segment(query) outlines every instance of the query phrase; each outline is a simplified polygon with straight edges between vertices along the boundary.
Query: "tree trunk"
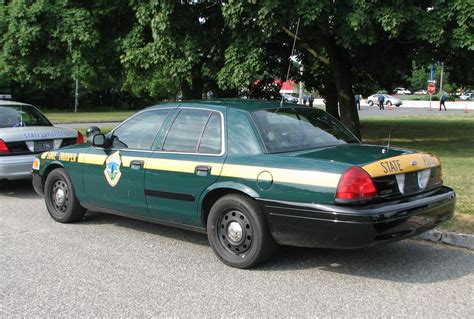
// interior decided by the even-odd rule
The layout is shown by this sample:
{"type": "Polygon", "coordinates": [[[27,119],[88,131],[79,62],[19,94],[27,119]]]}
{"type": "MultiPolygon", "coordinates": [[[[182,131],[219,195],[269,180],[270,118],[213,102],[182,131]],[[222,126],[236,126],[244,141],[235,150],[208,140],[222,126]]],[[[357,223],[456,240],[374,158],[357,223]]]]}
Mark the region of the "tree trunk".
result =
{"type": "Polygon", "coordinates": [[[358,113],[355,102],[354,94],[352,88],[352,72],[348,54],[344,48],[337,46],[334,39],[325,38],[325,45],[329,58],[332,72],[337,93],[337,97],[339,102],[341,122],[347,126],[359,139],[361,138],[360,125],[358,113]]]}
{"type": "Polygon", "coordinates": [[[324,94],[326,109],[327,112],[337,119],[340,119],[338,103],[338,99],[336,87],[332,78],[326,76],[323,83],[324,87],[323,94],[324,94]]]}
{"type": "Polygon", "coordinates": [[[202,99],[202,97],[204,86],[204,80],[202,76],[201,71],[203,63],[199,63],[194,67],[192,71],[192,75],[191,84],[185,80],[181,83],[181,88],[183,96],[183,100],[192,99],[202,99]]]}

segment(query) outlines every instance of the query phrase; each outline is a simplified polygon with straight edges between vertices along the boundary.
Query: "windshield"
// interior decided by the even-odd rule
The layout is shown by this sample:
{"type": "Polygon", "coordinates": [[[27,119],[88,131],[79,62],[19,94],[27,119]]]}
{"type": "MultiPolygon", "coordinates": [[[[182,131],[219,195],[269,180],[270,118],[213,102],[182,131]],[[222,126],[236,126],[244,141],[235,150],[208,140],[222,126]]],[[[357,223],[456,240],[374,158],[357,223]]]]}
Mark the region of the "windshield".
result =
{"type": "Polygon", "coordinates": [[[252,117],[256,124],[258,130],[269,153],[289,152],[340,144],[353,143],[359,143],[356,137],[346,128],[336,120],[324,111],[312,108],[283,108],[279,109],[260,110],[252,113],[252,117]]]}
{"type": "Polygon", "coordinates": [[[43,114],[33,107],[29,105],[2,105],[0,108],[0,128],[22,127],[31,126],[53,126],[49,121],[43,114]]]}

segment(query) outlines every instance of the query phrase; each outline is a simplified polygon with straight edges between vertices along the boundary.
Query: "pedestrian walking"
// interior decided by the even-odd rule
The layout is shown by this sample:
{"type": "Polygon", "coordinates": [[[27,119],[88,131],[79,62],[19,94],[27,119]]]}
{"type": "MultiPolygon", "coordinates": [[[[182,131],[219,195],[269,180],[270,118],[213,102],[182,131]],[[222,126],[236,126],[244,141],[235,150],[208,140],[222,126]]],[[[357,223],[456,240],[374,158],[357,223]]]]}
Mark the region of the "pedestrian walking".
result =
{"type": "Polygon", "coordinates": [[[309,106],[312,107],[313,107],[314,98],[311,94],[308,99],[309,103],[309,106]]]}
{"type": "Polygon", "coordinates": [[[445,104],[446,98],[444,94],[442,94],[440,98],[440,102],[439,111],[443,110],[442,109],[442,105],[443,106],[445,111],[446,111],[446,107],[445,104]]]}
{"type": "Polygon", "coordinates": [[[303,95],[303,105],[306,105],[308,98],[309,97],[305,95],[304,97],[303,95]]]}
{"type": "Polygon", "coordinates": [[[359,111],[360,109],[360,95],[355,95],[355,102],[356,106],[358,109],[359,111]]]}
{"type": "Polygon", "coordinates": [[[382,94],[381,93],[378,97],[378,101],[379,107],[380,110],[384,110],[384,106],[385,96],[382,94]]]}

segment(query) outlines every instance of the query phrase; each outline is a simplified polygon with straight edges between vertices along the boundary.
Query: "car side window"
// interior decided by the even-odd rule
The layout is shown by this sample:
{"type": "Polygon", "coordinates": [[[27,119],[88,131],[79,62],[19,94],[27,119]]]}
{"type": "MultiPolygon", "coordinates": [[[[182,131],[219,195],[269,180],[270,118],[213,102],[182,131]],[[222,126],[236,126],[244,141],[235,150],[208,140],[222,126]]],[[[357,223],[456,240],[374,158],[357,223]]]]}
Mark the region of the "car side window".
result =
{"type": "Polygon", "coordinates": [[[155,138],[168,115],[171,109],[158,109],[144,112],[133,117],[124,123],[113,132],[114,139],[113,142],[113,148],[128,149],[149,150],[151,147],[155,138]]]}
{"type": "Polygon", "coordinates": [[[212,112],[206,110],[186,109],[182,109],[175,119],[171,127],[170,128],[163,145],[163,151],[176,152],[196,153],[198,148],[198,144],[207,123],[212,112]]]}
{"type": "Polygon", "coordinates": [[[203,132],[202,137],[199,143],[198,153],[213,154],[219,154],[221,151],[222,134],[221,121],[221,116],[214,111],[209,119],[205,129],[203,132]]]}
{"type": "Polygon", "coordinates": [[[175,119],[169,130],[161,150],[171,152],[195,153],[204,154],[217,154],[221,153],[222,133],[221,116],[216,112],[206,110],[190,109],[182,109],[175,119]]]}
{"type": "Polygon", "coordinates": [[[229,155],[241,156],[244,155],[253,155],[262,153],[262,151],[257,138],[251,126],[248,118],[243,114],[239,112],[232,110],[228,110],[227,117],[228,146],[227,147],[229,155]]]}

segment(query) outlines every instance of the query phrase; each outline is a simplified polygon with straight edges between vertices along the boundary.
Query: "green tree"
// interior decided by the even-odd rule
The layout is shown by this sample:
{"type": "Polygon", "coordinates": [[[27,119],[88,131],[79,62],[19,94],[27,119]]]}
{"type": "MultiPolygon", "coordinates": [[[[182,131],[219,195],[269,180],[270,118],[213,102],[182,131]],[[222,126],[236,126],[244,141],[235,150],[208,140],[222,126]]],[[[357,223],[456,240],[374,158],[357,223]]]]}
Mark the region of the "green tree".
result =
{"type": "Polygon", "coordinates": [[[120,56],[122,39],[130,30],[133,17],[127,1],[121,0],[117,1],[105,0],[92,2],[68,0],[46,1],[13,0],[0,5],[0,77],[9,81],[4,86],[14,87],[20,92],[38,90],[46,95],[52,90],[57,95],[70,96],[74,80],[78,79],[83,92],[93,92],[97,95],[102,95],[106,92],[121,90],[123,80],[120,56]]]}
{"type": "Polygon", "coordinates": [[[154,97],[161,98],[168,98],[182,92],[183,98],[201,99],[204,91],[211,91],[225,96],[227,92],[222,92],[216,82],[216,75],[223,65],[224,57],[224,51],[229,41],[227,29],[225,28],[221,10],[222,6],[219,2],[202,2],[192,3],[185,1],[132,1],[132,7],[135,14],[135,24],[124,42],[124,53],[121,58],[126,72],[126,87],[136,94],[149,94],[154,97]]]}
{"type": "MultiPolygon", "coordinates": [[[[325,89],[330,90],[335,88],[341,119],[356,135],[360,136],[359,120],[354,100],[354,88],[366,90],[375,84],[388,90],[393,83],[407,80],[410,74],[412,60],[423,60],[440,58],[443,54],[447,57],[473,53],[472,6],[461,0],[448,1],[440,0],[411,2],[389,1],[380,2],[365,0],[343,1],[321,1],[303,0],[301,1],[230,1],[224,8],[226,22],[238,33],[247,32],[244,36],[253,40],[240,42],[245,48],[239,47],[240,52],[255,52],[255,47],[262,48],[279,33],[285,32],[290,38],[294,36],[296,20],[301,19],[298,46],[299,54],[306,56],[307,64],[316,64],[327,67],[332,80],[326,83],[325,89]]],[[[233,54],[231,63],[225,65],[242,65],[263,66],[263,60],[268,58],[263,53],[256,50],[257,54],[241,55],[233,54]]],[[[234,85],[239,82],[238,78],[250,78],[248,74],[244,75],[234,72],[235,78],[224,77],[220,79],[234,85]]],[[[260,68],[255,67],[245,69],[250,73],[260,68]]],[[[328,110],[334,114],[334,106],[328,110]]],[[[312,67],[306,70],[316,69],[312,67]]]]}

